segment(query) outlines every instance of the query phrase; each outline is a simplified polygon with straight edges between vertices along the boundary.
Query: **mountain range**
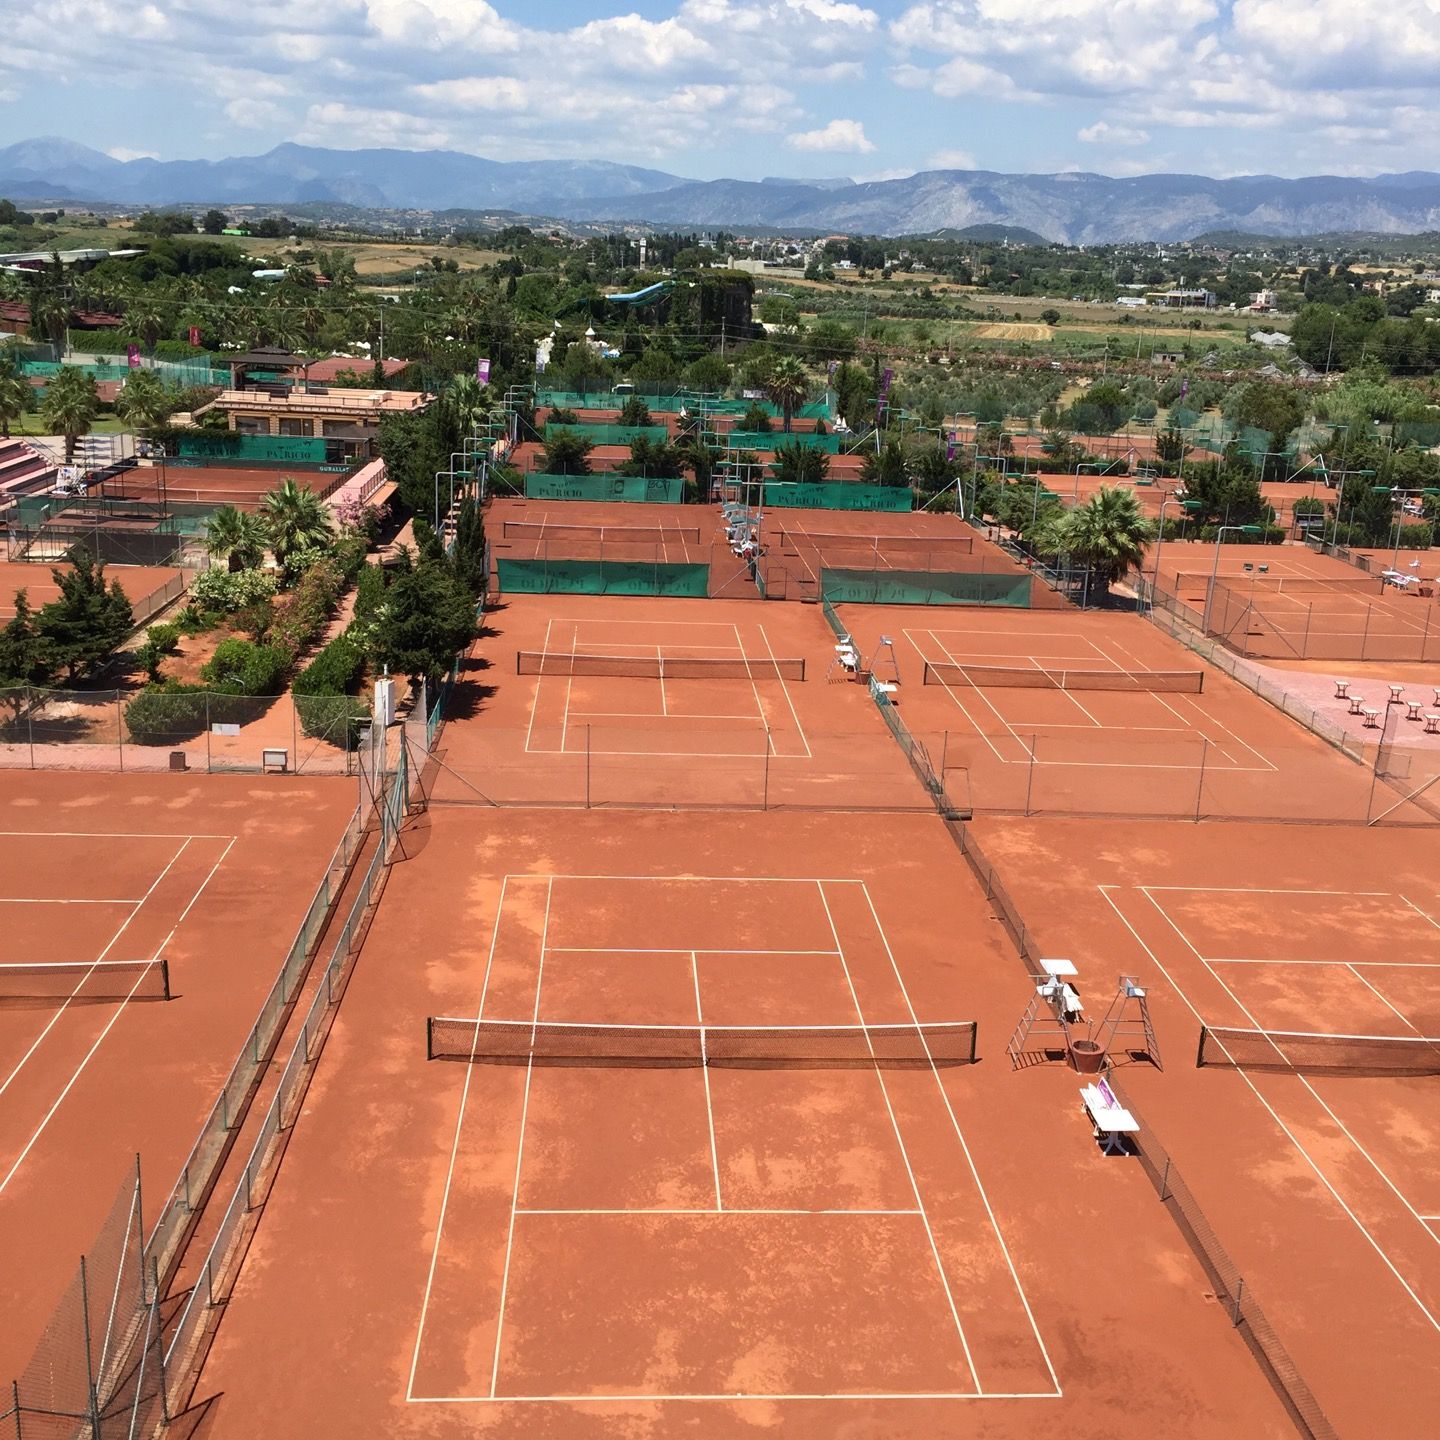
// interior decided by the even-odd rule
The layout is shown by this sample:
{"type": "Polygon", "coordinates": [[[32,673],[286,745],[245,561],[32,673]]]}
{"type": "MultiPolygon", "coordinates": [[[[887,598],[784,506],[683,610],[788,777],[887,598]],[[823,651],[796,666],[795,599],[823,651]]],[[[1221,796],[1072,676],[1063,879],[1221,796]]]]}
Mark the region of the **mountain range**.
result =
{"type": "Polygon", "coordinates": [[[753,226],[794,232],[912,234],[985,225],[1025,228],[1053,241],[1072,244],[1184,240],[1221,229],[1277,237],[1361,231],[1398,235],[1440,229],[1440,174],[1416,171],[1370,178],[1319,176],[1291,179],[1262,175],[1219,179],[1174,173],[1118,178],[1083,172],[1026,175],[974,170],[942,170],[864,183],[842,178],[698,181],[656,170],[601,161],[498,161],[454,151],[337,150],[284,143],[262,155],[205,161],[120,160],[71,141],[43,137],[0,148],[0,195],[22,203],[105,202],[141,206],[272,205],[333,204],[393,210],[506,210],[562,220],[736,229],[753,226]]]}

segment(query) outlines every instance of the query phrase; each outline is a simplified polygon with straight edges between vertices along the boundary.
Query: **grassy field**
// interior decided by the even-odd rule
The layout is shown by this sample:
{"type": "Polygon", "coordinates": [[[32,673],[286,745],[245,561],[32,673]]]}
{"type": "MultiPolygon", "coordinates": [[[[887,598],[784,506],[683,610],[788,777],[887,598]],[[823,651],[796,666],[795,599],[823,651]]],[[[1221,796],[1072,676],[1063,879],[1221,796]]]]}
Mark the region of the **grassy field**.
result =
{"type": "MultiPolygon", "coordinates": [[[[17,438],[48,435],[54,432],[39,413],[29,413],[11,421],[10,426],[11,436],[17,438]]],[[[128,427],[115,415],[100,416],[90,427],[90,433],[99,434],[115,434],[124,432],[128,427]]]]}

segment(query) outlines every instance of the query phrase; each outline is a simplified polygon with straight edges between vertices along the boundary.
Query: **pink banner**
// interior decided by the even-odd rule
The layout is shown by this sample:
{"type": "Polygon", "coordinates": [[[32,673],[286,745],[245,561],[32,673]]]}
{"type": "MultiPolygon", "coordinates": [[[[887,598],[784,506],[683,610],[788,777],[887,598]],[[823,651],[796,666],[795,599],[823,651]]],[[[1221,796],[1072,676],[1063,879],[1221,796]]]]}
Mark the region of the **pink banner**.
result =
{"type": "Polygon", "coordinates": [[[200,327],[191,325],[189,328],[189,344],[193,347],[199,348],[201,344],[201,334],[200,327]]]}
{"type": "Polygon", "coordinates": [[[487,358],[477,359],[476,374],[477,382],[483,386],[488,385],[490,377],[491,361],[487,358]]]}
{"type": "Polygon", "coordinates": [[[140,368],[140,351],[138,346],[134,345],[127,346],[127,364],[130,369],[136,369],[140,368]]]}

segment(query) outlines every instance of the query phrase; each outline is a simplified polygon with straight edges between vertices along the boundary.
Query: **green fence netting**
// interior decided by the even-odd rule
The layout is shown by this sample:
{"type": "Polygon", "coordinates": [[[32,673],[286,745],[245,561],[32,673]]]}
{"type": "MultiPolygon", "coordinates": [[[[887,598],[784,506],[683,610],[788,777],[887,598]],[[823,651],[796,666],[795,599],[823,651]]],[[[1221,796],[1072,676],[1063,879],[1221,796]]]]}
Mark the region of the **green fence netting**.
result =
{"type": "Polygon", "coordinates": [[[733,430],[721,436],[727,447],[733,450],[737,449],[772,452],[781,445],[797,445],[807,449],[819,450],[829,454],[839,454],[842,437],[829,433],[797,432],[785,433],[777,429],[766,431],[751,431],[733,430]]]}
{"type": "MultiPolygon", "coordinates": [[[[620,410],[629,398],[641,398],[652,412],[672,414],[684,409],[691,413],[729,414],[740,415],[757,406],[772,418],[780,418],[781,410],[771,402],[752,398],[722,398],[681,390],[676,394],[672,386],[663,393],[648,392],[642,387],[620,392],[598,390],[589,392],[538,391],[534,400],[538,407],[580,410],[620,410]]],[[[831,419],[831,409],[825,400],[806,403],[794,412],[796,417],[807,419],[831,419]]]]}
{"type": "Polygon", "coordinates": [[[500,592],[592,594],[705,598],[709,591],[709,564],[592,560],[533,560],[501,559],[497,563],[500,592]]]}
{"type": "Polygon", "coordinates": [[[886,487],[846,482],[815,482],[795,484],[766,483],[763,488],[763,505],[775,508],[803,508],[887,512],[908,512],[912,510],[914,497],[909,486],[886,487]]]}
{"type": "Polygon", "coordinates": [[[552,422],[545,425],[545,437],[548,442],[561,435],[568,434],[588,439],[598,445],[628,445],[636,438],[644,438],[656,443],[665,442],[669,437],[669,430],[663,426],[630,426],[615,424],[593,423],[557,424],[552,422]]]}
{"type": "Polygon", "coordinates": [[[892,570],[857,570],[821,568],[821,596],[833,604],[856,603],[912,605],[989,605],[1029,608],[1032,585],[1031,576],[1023,573],[970,573],[892,570]]]}
{"type": "Polygon", "coordinates": [[[679,504],[683,501],[684,478],[658,478],[612,474],[572,476],[535,472],[525,475],[525,494],[527,499],[605,501],[639,503],[679,504]]]}

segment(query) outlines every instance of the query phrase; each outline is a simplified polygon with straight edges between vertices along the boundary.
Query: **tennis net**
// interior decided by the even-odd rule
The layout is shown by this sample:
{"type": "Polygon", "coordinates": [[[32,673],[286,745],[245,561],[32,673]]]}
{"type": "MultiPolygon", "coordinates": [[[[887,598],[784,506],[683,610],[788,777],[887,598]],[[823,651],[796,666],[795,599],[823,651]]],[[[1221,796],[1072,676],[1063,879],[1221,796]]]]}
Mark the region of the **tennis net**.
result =
{"type": "Polygon", "coordinates": [[[943,685],[954,688],[1025,688],[1067,690],[1202,693],[1204,681],[1204,671],[1058,670],[1039,667],[973,665],[959,662],[935,662],[925,661],[923,683],[943,685]]]}
{"type": "MultiPolygon", "coordinates": [[[[1213,578],[1217,588],[1235,591],[1276,594],[1308,595],[1339,594],[1375,594],[1380,588],[1379,577],[1359,574],[1353,577],[1330,577],[1221,573],[1213,578]]],[[[1180,572],[1175,575],[1176,593],[1183,589],[1208,590],[1213,579],[1209,572],[1180,572]]]]}
{"type": "Polygon", "coordinates": [[[162,960],[136,961],[52,962],[0,964],[0,1003],[38,1001],[120,1002],[130,1000],[170,1000],[168,962],[162,960]]]}
{"type": "Polygon", "coordinates": [[[789,550],[831,548],[846,548],[884,554],[909,555],[932,554],[972,554],[974,549],[973,536],[926,537],[911,535],[871,535],[856,533],[820,532],[782,528],[777,531],[779,547],[789,550]]]}
{"type": "Polygon", "coordinates": [[[698,526],[611,526],[599,524],[555,523],[535,521],[505,520],[502,524],[502,538],[507,539],[523,539],[561,542],[570,539],[659,543],[700,543],[700,530],[698,526]]]}
{"type": "Polygon", "coordinates": [[[805,680],[806,662],[803,657],[706,657],[651,655],[610,655],[564,651],[539,652],[517,651],[517,674],[551,676],[598,676],[678,679],[805,680]]]}
{"type": "Polygon", "coordinates": [[[587,1024],[432,1017],[427,1020],[427,1058],[488,1063],[587,1064],[667,1067],[732,1066],[815,1068],[878,1065],[908,1067],[950,1066],[971,1063],[976,1059],[976,1022],[832,1027],[735,1027],[587,1024]]]}
{"type": "Polygon", "coordinates": [[[1197,1066],[1320,1073],[1419,1075],[1440,1075],[1440,1038],[1420,1036],[1393,1036],[1274,1031],[1241,1028],[1204,1026],[1201,1031],[1197,1055],[1197,1066]]]}

